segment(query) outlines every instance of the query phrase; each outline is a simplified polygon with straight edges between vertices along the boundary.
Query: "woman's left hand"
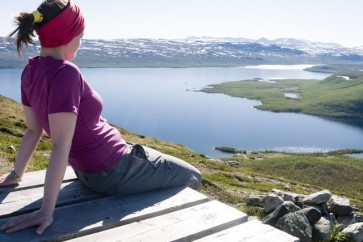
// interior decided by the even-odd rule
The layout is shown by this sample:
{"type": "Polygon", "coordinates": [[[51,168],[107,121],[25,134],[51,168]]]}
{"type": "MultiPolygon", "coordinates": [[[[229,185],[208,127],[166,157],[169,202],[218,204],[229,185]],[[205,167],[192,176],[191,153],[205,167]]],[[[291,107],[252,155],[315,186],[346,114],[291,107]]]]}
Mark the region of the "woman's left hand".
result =
{"type": "Polygon", "coordinates": [[[5,231],[6,233],[10,233],[25,229],[31,227],[38,226],[37,230],[36,228],[36,233],[39,235],[43,234],[44,231],[52,224],[53,220],[53,215],[40,210],[38,210],[32,213],[19,216],[12,219],[8,221],[8,222],[1,226],[1,230],[5,231]]]}

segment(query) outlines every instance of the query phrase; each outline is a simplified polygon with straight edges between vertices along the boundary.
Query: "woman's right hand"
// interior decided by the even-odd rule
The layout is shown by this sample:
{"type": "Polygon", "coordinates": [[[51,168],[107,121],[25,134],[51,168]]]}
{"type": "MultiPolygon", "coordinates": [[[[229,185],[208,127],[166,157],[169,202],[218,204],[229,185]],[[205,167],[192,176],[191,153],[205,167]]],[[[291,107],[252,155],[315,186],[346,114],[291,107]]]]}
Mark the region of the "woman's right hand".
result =
{"type": "Polygon", "coordinates": [[[10,233],[26,229],[27,228],[37,226],[36,233],[39,235],[43,234],[43,233],[53,222],[53,213],[46,212],[41,209],[28,214],[21,215],[19,216],[11,219],[4,224],[0,227],[1,230],[7,233],[10,233]]]}
{"type": "Polygon", "coordinates": [[[10,175],[12,174],[5,174],[1,176],[0,177],[0,187],[3,186],[17,185],[19,183],[10,175]]]}

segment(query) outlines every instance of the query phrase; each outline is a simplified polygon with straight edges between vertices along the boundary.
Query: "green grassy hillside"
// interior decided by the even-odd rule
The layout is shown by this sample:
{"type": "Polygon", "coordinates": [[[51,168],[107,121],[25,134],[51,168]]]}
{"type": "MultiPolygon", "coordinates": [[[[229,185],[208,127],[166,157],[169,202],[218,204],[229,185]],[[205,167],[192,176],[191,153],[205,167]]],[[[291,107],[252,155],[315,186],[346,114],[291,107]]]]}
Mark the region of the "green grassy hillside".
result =
{"type": "MultiPolygon", "coordinates": [[[[273,153],[264,153],[258,154],[252,153],[224,160],[216,160],[210,159],[201,154],[196,153],[181,145],[166,142],[134,133],[118,128],[127,141],[148,146],[166,153],[183,159],[197,167],[202,172],[203,178],[202,193],[235,207],[249,214],[261,214],[261,211],[249,207],[245,205],[246,198],[252,193],[267,193],[273,188],[305,194],[324,189],[328,189],[335,193],[350,197],[353,203],[363,209],[363,160],[339,155],[318,154],[310,155],[293,155],[273,153]],[[233,167],[227,164],[231,160],[235,161],[233,167]]],[[[0,175],[9,172],[13,166],[20,141],[26,127],[21,105],[13,100],[0,96],[0,175]]],[[[41,141],[39,147],[31,161],[28,171],[38,170],[46,168],[51,149],[51,145],[48,137],[44,136],[41,141]]]]}
{"type": "Polygon", "coordinates": [[[249,80],[234,82],[228,82],[216,85],[212,85],[212,88],[207,88],[203,89],[204,92],[213,93],[224,93],[231,96],[262,100],[262,105],[255,107],[262,110],[269,110],[277,112],[294,112],[320,116],[333,119],[337,119],[341,121],[351,122],[363,124],[363,72],[350,72],[339,75],[333,75],[321,81],[317,80],[278,80],[275,82],[263,82],[256,80],[249,80]],[[294,94],[293,98],[285,96],[285,94],[294,94]]]}
{"type": "Polygon", "coordinates": [[[343,73],[361,70],[363,70],[363,64],[360,60],[359,62],[351,63],[347,64],[341,63],[340,64],[336,62],[337,63],[332,63],[324,65],[315,65],[309,68],[304,69],[304,70],[314,72],[330,73],[333,74],[343,73]]]}
{"type": "Polygon", "coordinates": [[[355,159],[342,155],[342,156],[326,154],[311,154],[313,155],[306,154],[304,155],[288,155],[281,157],[271,157],[265,160],[256,160],[252,162],[240,162],[240,166],[245,169],[247,169],[277,177],[303,183],[322,185],[333,193],[341,193],[348,194],[353,197],[363,200],[363,187],[361,184],[363,181],[363,160],[355,159]],[[328,180],[327,176],[331,177],[328,180]]]}

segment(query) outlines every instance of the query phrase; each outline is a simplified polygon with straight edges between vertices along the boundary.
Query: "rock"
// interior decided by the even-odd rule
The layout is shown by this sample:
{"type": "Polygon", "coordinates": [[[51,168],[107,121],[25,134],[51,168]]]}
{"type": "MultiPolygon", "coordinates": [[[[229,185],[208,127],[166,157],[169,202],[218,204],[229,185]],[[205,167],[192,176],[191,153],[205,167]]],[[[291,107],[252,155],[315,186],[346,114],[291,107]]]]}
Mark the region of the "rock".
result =
{"type": "Polygon", "coordinates": [[[351,214],[353,210],[353,208],[350,203],[349,199],[344,198],[333,195],[331,199],[329,200],[327,204],[328,204],[329,211],[333,213],[338,216],[346,216],[351,214]]]}
{"type": "Polygon", "coordinates": [[[301,209],[292,202],[288,201],[286,201],[275,209],[275,210],[264,218],[263,218],[262,222],[270,225],[275,226],[278,220],[285,215],[291,212],[295,212],[301,209]]]}
{"type": "Polygon", "coordinates": [[[315,193],[309,195],[304,198],[303,201],[304,204],[312,205],[316,205],[325,203],[329,201],[332,195],[329,190],[325,190],[315,193]]]}
{"type": "Polygon", "coordinates": [[[322,214],[317,208],[311,207],[306,207],[308,208],[301,209],[300,212],[301,212],[306,216],[309,221],[311,225],[313,225],[321,219],[322,215],[322,214]]]}
{"type": "Polygon", "coordinates": [[[227,164],[232,167],[235,167],[239,165],[239,163],[235,161],[228,161],[227,164]]]}
{"type": "Polygon", "coordinates": [[[304,204],[303,205],[303,201],[305,197],[304,195],[299,194],[297,198],[296,199],[295,203],[298,207],[303,208],[304,204]]]}
{"type": "Polygon", "coordinates": [[[263,207],[264,205],[264,199],[263,201],[264,196],[262,195],[256,195],[252,194],[247,198],[246,203],[246,204],[252,206],[263,207]]]}
{"type": "Polygon", "coordinates": [[[281,204],[284,202],[282,198],[279,196],[275,194],[272,193],[265,196],[264,201],[264,210],[267,214],[268,213],[274,210],[281,204]]]}
{"type": "Polygon", "coordinates": [[[352,224],[360,222],[359,221],[359,219],[356,214],[350,214],[352,215],[344,216],[338,216],[336,220],[337,221],[337,225],[336,225],[338,230],[341,231],[345,229],[347,227],[352,224]]]}
{"type": "Polygon", "coordinates": [[[291,191],[292,190],[290,184],[286,184],[284,187],[284,189],[291,191]]]}
{"type": "Polygon", "coordinates": [[[342,233],[347,235],[349,239],[349,241],[360,242],[362,242],[363,240],[363,222],[359,222],[361,223],[357,223],[350,225],[342,231],[342,233]]]}
{"type": "Polygon", "coordinates": [[[323,214],[321,215],[329,214],[329,209],[326,203],[318,205],[307,206],[309,207],[312,207],[317,209],[323,214]]]}
{"type": "Polygon", "coordinates": [[[336,222],[336,217],[334,213],[329,213],[330,216],[334,223],[336,222]]]}
{"type": "Polygon", "coordinates": [[[316,241],[329,241],[331,235],[333,231],[334,225],[333,219],[332,219],[330,215],[326,215],[322,217],[321,217],[319,221],[316,222],[313,226],[313,240],[316,241]]]}
{"type": "Polygon", "coordinates": [[[305,215],[299,211],[297,212],[287,214],[278,220],[276,227],[282,230],[283,231],[288,233],[299,238],[301,242],[310,242],[312,238],[312,227],[309,222],[305,215]]]}
{"type": "Polygon", "coordinates": [[[273,189],[272,192],[283,198],[284,201],[290,201],[296,203],[297,201],[299,196],[301,196],[301,195],[289,192],[282,191],[277,189],[273,189]]]}

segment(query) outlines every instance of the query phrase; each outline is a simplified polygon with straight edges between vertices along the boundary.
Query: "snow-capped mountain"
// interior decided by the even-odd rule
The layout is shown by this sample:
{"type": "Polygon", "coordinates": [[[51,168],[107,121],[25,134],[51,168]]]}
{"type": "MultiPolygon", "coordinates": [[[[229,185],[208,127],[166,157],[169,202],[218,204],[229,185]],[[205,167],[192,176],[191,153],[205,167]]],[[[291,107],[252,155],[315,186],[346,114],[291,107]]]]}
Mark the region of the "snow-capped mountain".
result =
{"type": "Polygon", "coordinates": [[[154,53],[158,55],[171,57],[179,54],[186,55],[201,55],[212,54],[216,56],[227,56],[234,57],[244,55],[250,55],[249,51],[259,55],[258,51],[271,52],[270,54],[276,53],[285,54],[315,55],[316,56],[322,54],[335,56],[351,54],[363,54],[363,48],[347,48],[335,43],[326,43],[314,42],[303,40],[299,40],[288,38],[282,38],[274,40],[263,39],[253,40],[242,38],[224,38],[190,37],[186,39],[177,39],[173,40],[163,39],[136,39],[114,40],[84,40],[83,49],[99,49],[101,47],[108,49],[118,50],[117,53],[144,53],[149,54],[154,53]]]}
{"type": "Polygon", "coordinates": [[[282,47],[298,49],[312,55],[326,54],[330,54],[334,55],[334,53],[339,55],[350,54],[363,54],[363,49],[355,48],[348,48],[338,44],[334,43],[328,43],[314,42],[306,40],[299,40],[291,38],[280,38],[275,40],[261,39],[256,40],[257,43],[274,44],[278,45],[282,47]]]}
{"type": "MultiPolygon", "coordinates": [[[[263,64],[283,64],[306,63],[333,63],[351,61],[363,61],[363,47],[353,48],[347,48],[337,44],[331,43],[323,43],[285,38],[270,40],[263,38],[256,40],[241,38],[190,37],[185,39],[122,39],[112,40],[84,39],[75,62],[81,66],[86,67],[174,67],[201,66],[229,66],[263,64]]],[[[16,64],[19,60],[16,56],[15,49],[13,44],[0,46],[0,67],[6,68],[16,64]]],[[[24,56],[30,56],[35,54],[38,47],[26,50],[24,56]]]]}

